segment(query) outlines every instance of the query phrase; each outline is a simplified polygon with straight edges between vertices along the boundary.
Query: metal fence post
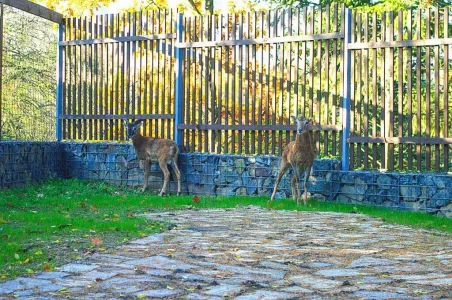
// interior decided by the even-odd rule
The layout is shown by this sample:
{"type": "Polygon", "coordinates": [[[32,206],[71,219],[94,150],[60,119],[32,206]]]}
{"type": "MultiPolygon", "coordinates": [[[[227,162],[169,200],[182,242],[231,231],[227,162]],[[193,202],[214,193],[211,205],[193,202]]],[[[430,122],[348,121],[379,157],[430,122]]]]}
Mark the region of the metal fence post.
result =
{"type": "Polygon", "coordinates": [[[177,44],[183,42],[183,32],[184,28],[183,19],[183,14],[179,12],[177,16],[176,27],[176,31],[177,37],[175,49],[175,70],[176,74],[175,87],[175,112],[174,133],[175,141],[180,148],[183,144],[183,134],[182,129],[179,129],[179,125],[182,124],[183,106],[183,90],[184,78],[183,70],[184,50],[183,48],[179,48],[177,44]]]}
{"type": "Polygon", "coordinates": [[[2,86],[3,66],[3,18],[4,16],[3,5],[1,2],[0,7],[0,141],[2,141],[3,124],[2,115],[2,91],[3,93],[2,86]]]}
{"type": "Polygon", "coordinates": [[[346,171],[349,170],[349,145],[348,140],[350,132],[350,100],[351,90],[350,92],[351,84],[351,50],[349,50],[349,44],[351,41],[352,9],[345,9],[344,14],[345,27],[344,38],[344,45],[343,68],[342,95],[343,97],[342,118],[342,170],[346,171]]]}
{"type": "Polygon", "coordinates": [[[57,56],[57,65],[56,70],[57,80],[56,103],[56,137],[57,141],[62,141],[62,120],[59,118],[62,114],[63,92],[63,59],[64,47],[60,43],[63,39],[64,27],[63,22],[58,25],[58,36],[57,45],[58,49],[57,56]]]}

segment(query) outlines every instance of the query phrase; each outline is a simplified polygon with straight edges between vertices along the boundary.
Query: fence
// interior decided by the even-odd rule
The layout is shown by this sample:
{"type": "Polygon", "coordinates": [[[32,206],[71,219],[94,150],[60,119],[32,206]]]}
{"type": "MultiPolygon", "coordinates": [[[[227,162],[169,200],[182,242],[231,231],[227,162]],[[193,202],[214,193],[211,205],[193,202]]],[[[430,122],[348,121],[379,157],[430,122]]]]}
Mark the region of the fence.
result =
{"type": "Polygon", "coordinates": [[[243,13],[218,16],[185,17],[170,11],[143,12],[64,19],[60,27],[58,49],[57,136],[59,140],[124,140],[122,118],[145,118],[142,134],[178,140],[185,151],[219,153],[280,155],[284,146],[294,138],[294,127],[290,123],[290,115],[312,116],[316,121],[314,136],[318,153],[322,156],[343,156],[345,168],[431,171],[446,172],[450,170],[451,135],[450,116],[452,109],[449,99],[451,35],[450,8],[379,14],[348,14],[343,6],[334,5],[325,7],[306,7],[301,9],[243,13]]]}
{"type": "Polygon", "coordinates": [[[448,100],[450,69],[449,50],[451,25],[449,19],[449,10],[420,10],[416,12],[372,14],[354,14],[350,21],[350,43],[345,43],[345,7],[308,7],[300,9],[197,17],[181,17],[178,23],[172,11],[145,12],[71,19],[65,19],[64,34],[60,46],[64,60],[62,130],[62,139],[91,140],[124,139],[121,118],[144,118],[148,120],[143,132],[155,137],[172,138],[175,130],[181,137],[181,143],[186,151],[197,152],[280,155],[284,146],[295,137],[289,116],[299,114],[314,117],[316,149],[323,156],[341,156],[343,141],[350,144],[350,168],[448,171],[450,167],[450,104],[448,100]],[[342,138],[343,114],[344,85],[350,83],[350,94],[344,99],[350,99],[350,134],[346,141],[342,138]],[[350,65],[344,65],[343,59],[350,50],[350,65]],[[177,43],[176,26],[181,30],[177,43]],[[177,68],[182,72],[176,81],[177,68]],[[175,66],[176,54],[179,65],[175,66]],[[180,91],[177,99],[176,87],[180,91]],[[174,123],[176,113],[179,119],[174,123]]]}
{"type": "Polygon", "coordinates": [[[352,23],[352,42],[349,46],[352,52],[352,80],[350,144],[350,165],[356,168],[374,168],[427,171],[433,170],[437,172],[450,170],[451,159],[452,127],[450,121],[452,109],[449,97],[452,75],[450,71],[452,67],[451,46],[452,23],[450,17],[450,7],[442,10],[434,9],[376,14],[355,14],[352,23]]]}
{"type": "Polygon", "coordinates": [[[144,133],[163,138],[172,138],[173,134],[174,89],[171,83],[174,79],[173,64],[174,34],[168,32],[173,32],[174,17],[172,12],[161,11],[108,15],[65,19],[63,36],[60,45],[64,47],[63,58],[64,62],[62,84],[62,135],[62,139],[95,140],[124,140],[123,118],[143,118],[149,120],[143,127],[144,133]]]}
{"type": "Polygon", "coordinates": [[[51,22],[10,6],[0,4],[1,8],[0,18],[1,28],[0,32],[2,44],[0,58],[1,62],[0,89],[0,139],[5,140],[50,141],[55,140],[55,98],[56,82],[55,78],[56,60],[56,36],[51,22]]]}

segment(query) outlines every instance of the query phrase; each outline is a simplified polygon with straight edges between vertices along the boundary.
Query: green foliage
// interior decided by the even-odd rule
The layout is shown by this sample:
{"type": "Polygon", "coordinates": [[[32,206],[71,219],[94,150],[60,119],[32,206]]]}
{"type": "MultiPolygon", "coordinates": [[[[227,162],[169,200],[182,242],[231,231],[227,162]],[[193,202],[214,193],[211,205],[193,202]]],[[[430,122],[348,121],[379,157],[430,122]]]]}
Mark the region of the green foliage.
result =
{"type": "Polygon", "coordinates": [[[3,76],[2,115],[2,132],[4,140],[16,139],[27,140],[53,140],[55,135],[55,101],[56,81],[55,77],[56,61],[56,33],[51,23],[40,18],[5,6],[4,27],[3,76]]]}
{"type": "Polygon", "coordinates": [[[328,0],[311,1],[307,0],[258,0],[258,2],[267,3],[273,8],[302,7],[310,5],[323,5],[321,6],[331,5],[335,3],[339,4],[343,4],[348,8],[355,8],[361,11],[374,12],[392,11],[433,7],[443,7],[450,6],[452,3],[450,0],[440,0],[436,1],[430,0],[382,0],[378,1],[368,0],[338,0],[334,1],[328,0]]]}

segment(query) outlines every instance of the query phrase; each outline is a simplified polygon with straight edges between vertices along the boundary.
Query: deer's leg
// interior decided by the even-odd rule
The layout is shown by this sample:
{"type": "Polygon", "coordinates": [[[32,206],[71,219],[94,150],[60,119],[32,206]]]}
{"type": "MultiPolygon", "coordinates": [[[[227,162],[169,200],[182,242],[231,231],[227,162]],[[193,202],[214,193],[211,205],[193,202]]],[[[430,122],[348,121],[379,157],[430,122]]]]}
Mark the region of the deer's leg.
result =
{"type": "Polygon", "coordinates": [[[311,167],[308,167],[306,170],[305,174],[304,187],[304,203],[305,207],[307,205],[308,197],[308,186],[309,176],[310,178],[311,167]]]}
{"type": "Polygon", "coordinates": [[[143,184],[142,192],[143,192],[147,189],[148,185],[148,177],[149,173],[150,163],[148,160],[143,160],[142,163],[144,171],[144,186],[143,184]]]}
{"type": "Polygon", "coordinates": [[[300,183],[300,174],[298,166],[294,166],[294,176],[295,180],[294,183],[296,184],[297,196],[297,205],[300,205],[300,197],[301,199],[300,192],[301,188],[300,183]]]}
{"type": "Polygon", "coordinates": [[[178,187],[177,194],[179,196],[181,192],[181,174],[179,169],[177,165],[177,160],[174,160],[172,165],[173,165],[174,172],[175,172],[178,183],[178,187]]]}
{"type": "Polygon", "coordinates": [[[289,164],[283,160],[281,166],[277,179],[275,183],[275,185],[271,198],[271,200],[274,200],[276,194],[277,188],[279,184],[282,177],[286,171],[289,166],[289,164]]]}
{"type": "Polygon", "coordinates": [[[164,181],[162,189],[160,193],[159,192],[159,196],[162,196],[166,191],[167,185],[169,180],[169,176],[170,174],[167,166],[166,161],[159,161],[159,165],[162,170],[164,174],[164,181]]]}
{"type": "Polygon", "coordinates": [[[297,193],[296,188],[297,180],[295,174],[294,174],[291,181],[292,191],[292,199],[295,200],[296,198],[296,191],[297,193]]]}

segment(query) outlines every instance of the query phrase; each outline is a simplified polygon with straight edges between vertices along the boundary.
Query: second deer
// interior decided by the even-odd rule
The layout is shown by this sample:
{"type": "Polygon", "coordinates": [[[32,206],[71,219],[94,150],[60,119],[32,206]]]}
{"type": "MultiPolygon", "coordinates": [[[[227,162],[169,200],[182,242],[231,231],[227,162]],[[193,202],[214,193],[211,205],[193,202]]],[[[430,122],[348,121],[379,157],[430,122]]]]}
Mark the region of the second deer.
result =
{"type": "Polygon", "coordinates": [[[179,152],[177,144],[173,140],[167,139],[157,139],[141,135],[139,130],[144,120],[140,119],[131,123],[127,120],[123,121],[126,128],[126,140],[132,139],[132,141],[136,155],[141,162],[144,170],[144,185],[141,191],[145,191],[148,185],[148,178],[150,166],[152,161],[157,161],[164,174],[164,183],[159,196],[162,196],[166,191],[170,173],[166,164],[171,164],[177,178],[178,186],[177,195],[179,195],[181,191],[180,172],[177,165],[178,153],[179,152]]]}
{"type": "Polygon", "coordinates": [[[285,148],[282,155],[282,161],[279,173],[275,185],[271,198],[271,200],[274,200],[278,185],[283,175],[291,166],[294,171],[294,174],[292,180],[292,198],[295,199],[295,194],[297,197],[297,205],[300,205],[300,189],[301,191],[300,178],[301,174],[305,171],[304,190],[304,204],[307,205],[308,189],[308,182],[315,155],[312,137],[309,131],[309,125],[314,123],[311,118],[307,119],[303,117],[297,117],[299,118],[292,117],[292,119],[296,124],[296,140],[288,144],[285,148]]]}

